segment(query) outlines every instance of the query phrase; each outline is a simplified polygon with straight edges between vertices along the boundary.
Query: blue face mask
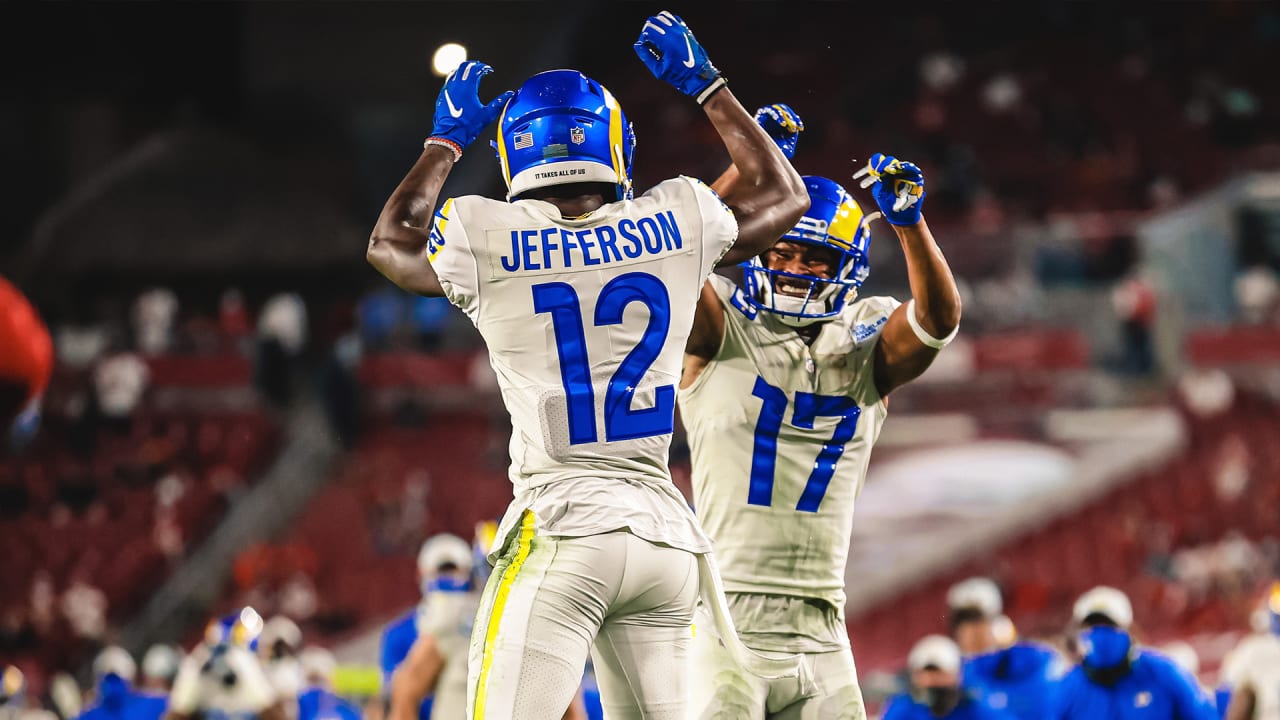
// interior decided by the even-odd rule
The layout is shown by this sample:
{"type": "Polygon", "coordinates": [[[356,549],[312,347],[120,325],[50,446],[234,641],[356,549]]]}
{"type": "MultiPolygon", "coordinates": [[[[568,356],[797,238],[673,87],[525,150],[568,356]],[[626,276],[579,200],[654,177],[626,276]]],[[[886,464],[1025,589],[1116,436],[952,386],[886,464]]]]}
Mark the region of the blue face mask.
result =
{"type": "Polygon", "coordinates": [[[1094,669],[1106,669],[1120,666],[1128,660],[1132,644],[1131,637],[1127,631],[1115,627],[1100,625],[1083,630],[1077,635],[1078,644],[1085,665],[1094,669]]]}

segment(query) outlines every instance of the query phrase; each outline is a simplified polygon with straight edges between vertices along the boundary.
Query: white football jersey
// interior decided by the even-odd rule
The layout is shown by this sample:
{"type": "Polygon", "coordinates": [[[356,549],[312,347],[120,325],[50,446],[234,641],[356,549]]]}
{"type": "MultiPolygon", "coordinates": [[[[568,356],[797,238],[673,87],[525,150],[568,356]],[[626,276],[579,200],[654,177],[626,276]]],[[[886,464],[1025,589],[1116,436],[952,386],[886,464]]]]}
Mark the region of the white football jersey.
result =
{"type": "Polygon", "coordinates": [[[888,317],[901,303],[886,297],[861,298],[825,324],[811,345],[769,313],[747,305],[737,285],[722,276],[709,278],[724,307],[725,329],[720,350],[695,381],[680,393],[680,409],[692,452],[694,507],[704,529],[712,539],[727,591],[775,594],[828,600],[843,613],[845,572],[855,500],[865,480],[870,454],[887,413],[887,403],[876,390],[873,375],[874,347],[888,317]]]}
{"type": "Polygon", "coordinates": [[[1280,720],[1280,637],[1269,633],[1260,633],[1245,637],[1229,655],[1223,666],[1221,677],[1234,690],[1244,687],[1250,687],[1255,695],[1255,705],[1254,720],[1280,720]]]}
{"type": "Polygon", "coordinates": [[[508,203],[471,195],[446,201],[436,215],[426,251],[449,300],[465,312],[483,335],[512,424],[510,477],[516,492],[493,549],[496,557],[526,508],[533,511],[540,534],[586,536],[626,528],[640,537],[694,552],[706,552],[710,546],[671,479],[667,463],[682,356],[701,286],[738,235],[734,215],[707,186],[689,177],[665,181],[635,200],[614,202],[577,219],[563,219],[555,205],[534,199],[508,203]]]}
{"type": "Polygon", "coordinates": [[[443,660],[443,666],[433,689],[432,720],[453,720],[466,716],[468,659],[470,639],[480,599],[479,592],[431,590],[423,600],[415,623],[419,637],[431,635],[443,660]]]}
{"type": "Polygon", "coordinates": [[[184,715],[201,715],[208,720],[252,720],[276,702],[277,696],[258,658],[253,652],[238,646],[220,646],[213,648],[201,644],[183,660],[170,693],[169,710],[184,715]]]}

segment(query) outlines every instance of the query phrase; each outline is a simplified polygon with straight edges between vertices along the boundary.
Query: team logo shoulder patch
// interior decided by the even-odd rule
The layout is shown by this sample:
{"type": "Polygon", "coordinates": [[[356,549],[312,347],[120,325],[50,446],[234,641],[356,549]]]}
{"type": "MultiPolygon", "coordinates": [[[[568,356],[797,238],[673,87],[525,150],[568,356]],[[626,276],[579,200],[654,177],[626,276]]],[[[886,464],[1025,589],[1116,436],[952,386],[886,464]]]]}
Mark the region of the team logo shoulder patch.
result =
{"type": "Polygon", "coordinates": [[[428,237],[427,246],[427,257],[429,261],[434,260],[445,246],[445,239],[444,232],[454,200],[450,197],[435,214],[428,237]]]}
{"type": "Polygon", "coordinates": [[[859,323],[854,326],[852,333],[855,342],[860,343],[875,335],[879,330],[887,321],[889,316],[885,314],[872,324],[859,323]]]}

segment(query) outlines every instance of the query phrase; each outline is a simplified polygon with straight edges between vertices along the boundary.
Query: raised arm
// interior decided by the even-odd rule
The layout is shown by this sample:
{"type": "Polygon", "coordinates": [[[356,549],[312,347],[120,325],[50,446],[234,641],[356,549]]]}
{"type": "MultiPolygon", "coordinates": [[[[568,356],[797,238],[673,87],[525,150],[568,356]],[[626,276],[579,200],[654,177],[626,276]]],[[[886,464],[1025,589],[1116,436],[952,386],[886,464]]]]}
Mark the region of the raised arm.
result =
{"type": "Polygon", "coordinates": [[[721,198],[734,212],[739,228],[737,241],[720,262],[721,266],[739,263],[764,251],[796,223],[808,206],[809,201],[801,178],[772,140],[725,86],[725,80],[687,26],[679,17],[665,11],[647,20],[635,47],[638,55],[654,75],[697,100],[721,137],[739,175],[730,192],[721,198]]]}
{"type": "Polygon", "coordinates": [[[427,249],[432,219],[441,188],[451,169],[462,153],[496,117],[513,93],[506,92],[487,104],[481,104],[478,95],[478,85],[482,77],[492,72],[492,68],[482,62],[468,61],[459,66],[446,80],[436,103],[433,132],[425,143],[423,152],[384,206],[369,240],[366,258],[377,270],[404,290],[421,295],[443,296],[443,290],[427,258],[427,249]]]}
{"type": "Polygon", "coordinates": [[[726,87],[714,94],[702,107],[721,137],[737,172],[737,178],[732,187],[722,198],[734,211],[739,227],[738,239],[719,264],[723,266],[737,264],[762,253],[794,226],[810,203],[801,177],[772,140],[726,87]]]}
{"type": "MultiPolygon", "coordinates": [[[[724,326],[724,307],[708,282],[701,292],[689,338],[686,345],[681,388],[689,387],[718,352],[723,338],[724,326]]],[[[777,146],[788,162],[794,157],[803,123],[798,114],[787,105],[779,103],[759,108],[753,118],[777,146]]],[[[723,198],[734,196],[740,177],[736,164],[732,163],[712,185],[712,189],[723,198]]],[[[734,249],[721,262],[721,266],[747,259],[734,249]]]]}
{"type": "Polygon", "coordinates": [[[947,263],[924,220],[921,207],[925,193],[923,175],[916,165],[875,153],[867,168],[854,177],[866,176],[861,186],[871,187],[877,204],[898,237],[905,256],[912,299],[895,310],[887,322],[875,349],[874,366],[876,388],[882,396],[917,377],[927,369],[941,348],[953,339],[958,329],[961,312],[961,302],[955,280],[947,263]]]}
{"type": "Polygon", "coordinates": [[[392,677],[390,699],[390,715],[388,720],[416,720],[423,700],[432,690],[445,663],[433,636],[424,634],[417,639],[404,661],[395,671],[392,677]]]}

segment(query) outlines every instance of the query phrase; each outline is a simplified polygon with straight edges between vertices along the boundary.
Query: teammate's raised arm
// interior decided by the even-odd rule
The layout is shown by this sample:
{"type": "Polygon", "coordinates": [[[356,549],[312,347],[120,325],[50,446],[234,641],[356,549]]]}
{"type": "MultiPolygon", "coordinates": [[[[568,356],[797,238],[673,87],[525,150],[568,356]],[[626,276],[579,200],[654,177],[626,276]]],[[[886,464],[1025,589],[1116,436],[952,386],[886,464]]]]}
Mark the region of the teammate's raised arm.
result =
{"type": "Polygon", "coordinates": [[[711,61],[688,27],[678,16],[664,12],[650,18],[644,26],[635,47],[637,54],[653,74],[698,101],[721,137],[739,174],[738,180],[722,199],[734,210],[739,228],[737,241],[720,262],[721,266],[739,263],[764,251],[796,223],[808,206],[808,199],[802,179],[772,140],[726,87],[724,77],[711,61]]]}
{"type": "Polygon", "coordinates": [[[920,375],[932,362],[938,351],[952,340],[958,331],[962,303],[954,277],[922,216],[922,205],[925,194],[923,174],[917,166],[876,152],[866,167],[853,177],[862,179],[862,188],[870,187],[880,210],[899,238],[906,259],[912,300],[895,311],[888,321],[876,348],[875,365],[875,386],[882,396],[920,375]]]}
{"type": "Polygon", "coordinates": [[[366,257],[377,270],[404,290],[422,295],[443,295],[443,289],[427,258],[427,249],[431,222],[440,190],[452,167],[462,153],[495,118],[514,93],[506,91],[487,104],[482,104],[477,94],[480,78],[492,72],[492,67],[480,62],[468,61],[459,66],[446,80],[436,102],[433,131],[425,142],[422,154],[385,204],[369,240],[366,257]]]}

